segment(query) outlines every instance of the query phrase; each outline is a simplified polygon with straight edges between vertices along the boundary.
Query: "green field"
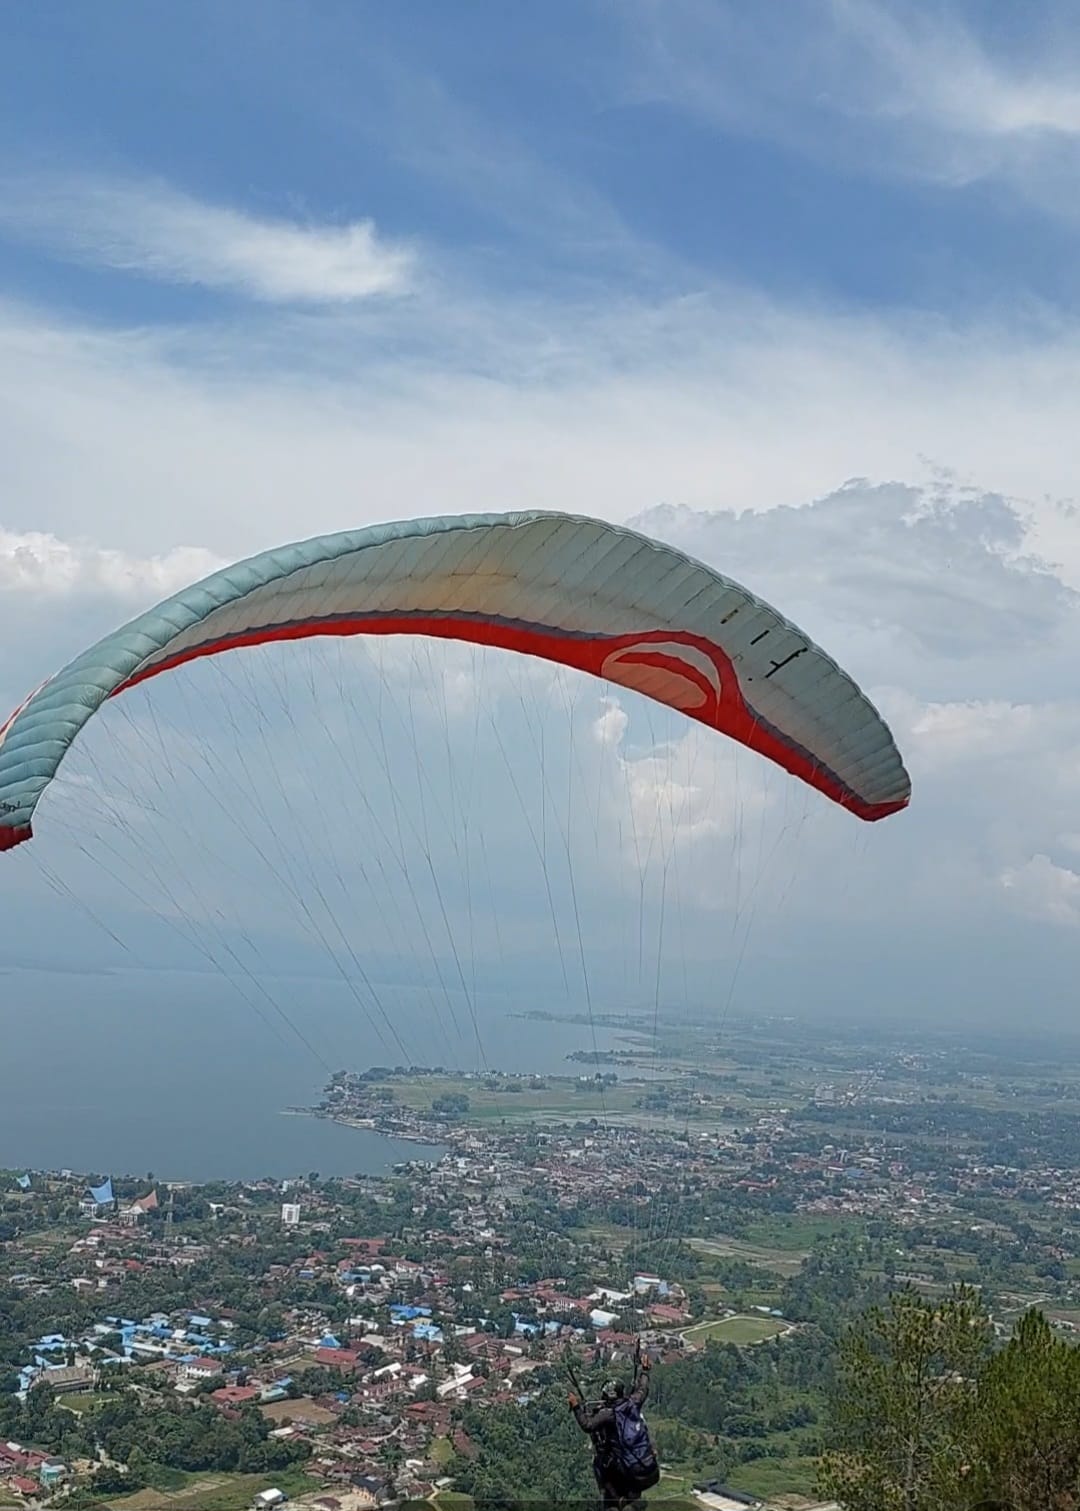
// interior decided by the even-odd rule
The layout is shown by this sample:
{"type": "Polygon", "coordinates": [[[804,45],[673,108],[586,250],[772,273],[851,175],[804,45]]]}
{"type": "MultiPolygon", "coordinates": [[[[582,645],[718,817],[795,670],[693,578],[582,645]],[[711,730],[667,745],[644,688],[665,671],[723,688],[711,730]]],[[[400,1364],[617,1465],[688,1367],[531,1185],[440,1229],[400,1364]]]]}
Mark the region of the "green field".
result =
{"type": "Polygon", "coordinates": [[[94,1409],[108,1401],[111,1397],[98,1393],[79,1393],[60,1398],[57,1405],[77,1413],[94,1409]]]}
{"type": "MultiPolygon", "coordinates": [[[[377,1084],[391,1092],[398,1105],[426,1113],[438,1097],[452,1093],[469,1097],[469,1109],[462,1121],[482,1126],[497,1122],[544,1122],[557,1123],[594,1118],[601,1123],[658,1128],[683,1128],[687,1121],[685,1113],[673,1108],[668,1111],[643,1109],[635,1104],[650,1090],[688,1090],[684,1083],[656,1081],[645,1082],[620,1079],[619,1085],[599,1087],[592,1079],[587,1066],[582,1080],[572,1074],[543,1077],[544,1087],[534,1089],[526,1079],[499,1076],[499,1085],[485,1086],[484,1080],[452,1075],[438,1076],[397,1077],[377,1084]]],[[[694,1127],[728,1127],[731,1120],[720,1118],[719,1103],[714,1111],[704,1107],[694,1121],[694,1127]]],[[[620,1077],[628,1076],[625,1065],[619,1071],[620,1077]]]]}
{"type": "MultiPolygon", "coordinates": [[[[818,1240],[830,1238],[852,1226],[852,1218],[806,1215],[761,1216],[737,1236],[717,1233],[708,1237],[691,1237],[688,1244],[700,1253],[724,1259],[738,1259],[778,1276],[787,1277],[798,1271],[818,1240]]],[[[768,1276],[760,1278],[767,1284],[768,1276]]]]}
{"type": "Polygon", "coordinates": [[[710,1340],[740,1344],[749,1344],[761,1342],[777,1336],[791,1325],[780,1319],[765,1317],[737,1315],[729,1318],[702,1322],[683,1330],[682,1337],[691,1344],[701,1344],[710,1340]]]}
{"type": "Polygon", "coordinates": [[[719,1258],[743,1260],[749,1264],[784,1277],[797,1273],[808,1253],[808,1249],[788,1251],[763,1247],[745,1240],[720,1236],[707,1239],[692,1237],[688,1239],[689,1246],[703,1254],[715,1255],[719,1258]]]}
{"type": "Polygon", "coordinates": [[[766,1499],[783,1495],[813,1496],[816,1470],[816,1459],[796,1455],[789,1455],[782,1458],[763,1458],[733,1467],[726,1480],[733,1488],[766,1499]]]}
{"type": "Polygon", "coordinates": [[[146,1489],[100,1503],[117,1511],[248,1511],[257,1492],[273,1487],[279,1488],[291,1499],[318,1490],[323,1482],[295,1468],[265,1475],[248,1475],[211,1472],[183,1474],[177,1472],[178,1488],[169,1491],[146,1489]]]}
{"type": "Polygon", "coordinates": [[[465,1120],[471,1122],[553,1119],[625,1116],[635,1110],[633,1104],[642,1093],[642,1087],[625,1085],[600,1089],[592,1082],[549,1077],[543,1089],[531,1089],[527,1081],[501,1079],[498,1088],[487,1088],[481,1080],[448,1075],[395,1079],[385,1084],[399,1104],[421,1111],[429,1110],[436,1099],[447,1094],[460,1094],[468,1097],[470,1106],[465,1120]]]}
{"type": "Polygon", "coordinates": [[[746,1241],[772,1251],[786,1253],[807,1251],[820,1239],[833,1237],[852,1228],[852,1217],[804,1214],[766,1216],[748,1225],[743,1236],[746,1241]]]}

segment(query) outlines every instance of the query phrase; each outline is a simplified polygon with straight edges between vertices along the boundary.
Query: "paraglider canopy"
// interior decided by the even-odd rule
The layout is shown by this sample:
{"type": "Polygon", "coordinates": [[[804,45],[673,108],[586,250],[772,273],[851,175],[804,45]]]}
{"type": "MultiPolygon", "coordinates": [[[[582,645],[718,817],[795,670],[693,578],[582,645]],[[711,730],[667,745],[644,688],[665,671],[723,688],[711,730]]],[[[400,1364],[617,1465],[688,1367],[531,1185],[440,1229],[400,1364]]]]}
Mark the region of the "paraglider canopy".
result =
{"type": "Polygon", "coordinates": [[[879,820],[907,806],[911,785],[889,729],[856,683],[800,630],[748,590],[698,561],[629,529],[561,513],[532,512],[420,519],[325,536],[262,553],[189,586],[88,649],[26,699],[0,729],[0,851],[30,839],[35,808],[83,726],[110,697],[194,660],[269,642],[327,636],[408,634],[466,641],[547,659],[605,679],[673,708],[754,750],[865,821],[879,820]]]}

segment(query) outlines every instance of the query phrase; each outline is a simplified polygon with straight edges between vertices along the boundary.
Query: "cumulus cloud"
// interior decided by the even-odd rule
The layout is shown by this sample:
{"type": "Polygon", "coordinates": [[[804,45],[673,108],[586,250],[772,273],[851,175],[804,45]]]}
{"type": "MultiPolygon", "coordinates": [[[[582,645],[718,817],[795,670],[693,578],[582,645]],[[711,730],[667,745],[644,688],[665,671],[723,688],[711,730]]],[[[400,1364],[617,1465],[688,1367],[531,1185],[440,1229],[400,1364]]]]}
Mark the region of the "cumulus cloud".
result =
{"type": "Polygon", "coordinates": [[[660,508],[639,515],[641,526],[707,559],[736,579],[750,581],[812,633],[856,657],[859,671],[880,683],[895,681],[938,697],[964,689],[973,699],[999,698],[1006,691],[1020,702],[1059,679],[1080,630],[1080,595],[1031,548],[1037,529],[1030,506],[938,476],[923,484],[853,482],[805,505],[748,513],[660,508]]]}
{"type": "MultiPolygon", "coordinates": [[[[903,892],[907,919],[935,913],[971,923],[1004,911],[1047,919],[1030,906],[1034,880],[1049,885],[1036,856],[1058,852],[1080,809],[1080,700],[1072,695],[1080,616],[1078,596],[1033,549],[1031,512],[1015,501],[953,484],[939,477],[921,485],[854,483],[801,507],[741,513],[664,508],[646,512],[637,523],[757,588],[843,661],[872,693],[890,723],[913,775],[912,810],[865,843],[882,858],[851,907],[885,917],[894,888],[903,892]]],[[[834,879],[851,863],[839,831],[823,822],[811,852],[834,879]]],[[[776,786],[764,804],[767,825],[774,824],[786,794],[776,786]]]]}
{"type": "Polygon", "coordinates": [[[17,532],[0,528],[0,701],[5,715],[32,689],[89,644],[163,598],[224,565],[224,560],[205,548],[179,546],[147,556],[41,532],[17,532]]]}
{"type": "Polygon", "coordinates": [[[142,558],[120,551],[61,540],[54,535],[37,532],[17,533],[0,529],[0,589],[56,597],[100,593],[118,600],[139,604],[164,596],[224,565],[224,561],[205,549],[194,547],[176,547],[160,555],[142,558]]]}
{"type": "MultiPolygon", "coordinates": [[[[1080,350],[1069,328],[1050,344],[996,331],[891,328],[875,320],[840,320],[718,295],[696,301],[582,310],[557,305],[525,311],[463,292],[451,313],[420,298],[394,310],[226,329],[105,331],[0,305],[0,463],[6,528],[74,535],[89,521],[109,543],[148,555],[191,537],[225,554],[240,554],[290,537],[387,518],[475,508],[556,507],[624,519],[668,498],[694,509],[761,509],[827,492],[854,470],[875,477],[911,478],[921,455],[948,456],[963,476],[993,476],[1002,492],[1032,497],[1037,528],[1026,546],[1062,564],[1063,578],[1080,586],[1080,540],[1074,519],[1058,505],[1080,474],[1080,443],[1070,396],[1080,384],[1080,350]]],[[[955,514],[943,523],[928,519],[906,539],[957,554],[955,514]]],[[[865,531],[874,504],[850,503],[865,531]]]]}
{"type": "Polygon", "coordinates": [[[1000,700],[972,700],[949,703],[920,703],[911,699],[905,709],[897,697],[891,700],[893,709],[914,744],[918,746],[924,769],[941,771],[994,762],[1004,763],[1029,758],[1042,747],[1060,748],[1061,743],[1079,733],[1076,709],[1066,705],[1016,704],[1000,700]]]}
{"type": "Polygon", "coordinates": [[[1036,854],[1019,867],[1004,871],[1001,876],[1001,886],[1025,913],[1038,920],[1073,927],[1080,926],[1080,873],[1068,867],[1055,864],[1046,854],[1036,854]]]}
{"type": "Polygon", "coordinates": [[[163,183],[73,176],[57,180],[20,178],[5,180],[0,197],[0,225],[9,234],[42,246],[61,258],[170,282],[232,291],[266,303],[338,304],[406,292],[415,275],[415,253],[381,238],[371,220],[337,226],[268,218],[201,201],[163,183]]]}
{"type": "Polygon", "coordinates": [[[604,698],[602,702],[602,711],[593,722],[593,734],[596,741],[603,746],[617,746],[624,738],[628,725],[628,716],[616,698],[604,698]]]}

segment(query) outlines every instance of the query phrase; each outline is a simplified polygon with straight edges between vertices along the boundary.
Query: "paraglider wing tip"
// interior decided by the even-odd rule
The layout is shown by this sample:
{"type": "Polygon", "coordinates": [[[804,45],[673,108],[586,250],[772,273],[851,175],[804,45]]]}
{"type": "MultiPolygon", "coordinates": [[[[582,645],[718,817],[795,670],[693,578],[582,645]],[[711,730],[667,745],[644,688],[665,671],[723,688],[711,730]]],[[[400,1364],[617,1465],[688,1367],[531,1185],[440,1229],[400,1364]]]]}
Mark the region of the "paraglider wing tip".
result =
{"type": "Polygon", "coordinates": [[[23,826],[13,827],[0,827],[0,853],[12,849],[32,838],[32,827],[28,824],[23,826]]]}
{"type": "Polygon", "coordinates": [[[869,822],[875,822],[889,817],[908,808],[911,801],[910,788],[904,796],[896,800],[863,806],[854,810],[859,817],[869,822]]]}

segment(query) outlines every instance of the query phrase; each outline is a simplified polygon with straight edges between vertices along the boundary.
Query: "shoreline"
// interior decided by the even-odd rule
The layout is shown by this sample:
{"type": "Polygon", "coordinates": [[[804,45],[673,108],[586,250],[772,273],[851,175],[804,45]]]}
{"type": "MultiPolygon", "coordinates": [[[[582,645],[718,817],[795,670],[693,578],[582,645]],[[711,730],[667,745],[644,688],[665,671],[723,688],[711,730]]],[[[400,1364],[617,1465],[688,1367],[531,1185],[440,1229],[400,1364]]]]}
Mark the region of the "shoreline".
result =
{"type": "Polygon", "coordinates": [[[375,1132],[386,1138],[423,1147],[448,1149],[450,1130],[429,1135],[416,1130],[402,1130],[396,1127],[382,1125],[373,1118],[353,1118],[312,1108],[289,1106],[281,1110],[281,1115],[288,1116],[308,1117],[331,1122],[350,1129],[375,1132]]]}

